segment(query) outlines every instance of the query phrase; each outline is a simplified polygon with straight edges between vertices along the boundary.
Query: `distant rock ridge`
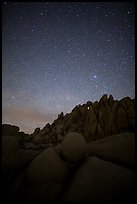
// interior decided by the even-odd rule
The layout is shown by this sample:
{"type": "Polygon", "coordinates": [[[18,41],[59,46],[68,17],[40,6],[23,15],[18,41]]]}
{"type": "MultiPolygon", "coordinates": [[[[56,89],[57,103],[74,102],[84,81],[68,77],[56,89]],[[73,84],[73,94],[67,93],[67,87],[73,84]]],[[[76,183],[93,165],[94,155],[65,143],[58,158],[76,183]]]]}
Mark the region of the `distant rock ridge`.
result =
{"type": "Polygon", "coordinates": [[[19,132],[19,127],[5,124],[2,125],[2,135],[14,135],[19,138],[20,144],[22,148],[29,149],[41,150],[45,149],[50,146],[53,146],[60,143],[64,140],[65,135],[70,132],[75,132],[79,133],[84,136],[86,142],[90,142],[96,140],[112,135],[117,134],[124,132],[134,132],[135,126],[135,100],[130,98],[131,97],[126,97],[120,100],[115,100],[111,94],[109,97],[105,93],[101,98],[98,103],[98,101],[93,102],[89,101],[85,104],[75,106],[71,112],[64,115],[62,111],[56,120],[54,120],[52,124],[47,123],[45,127],[41,131],[40,128],[36,128],[32,134],[26,134],[22,132],[19,132]]]}
{"type": "Polygon", "coordinates": [[[104,95],[99,101],[92,102],[88,101],[86,104],[75,106],[71,113],[64,115],[62,111],[50,126],[48,122],[43,129],[36,128],[32,134],[27,134],[19,131],[19,127],[6,124],[2,124],[2,180],[3,200],[18,203],[31,203],[36,202],[40,203],[53,202],[98,202],[127,201],[132,202],[135,197],[135,112],[135,100],[128,97],[119,100],[114,100],[113,96],[104,95]]]}

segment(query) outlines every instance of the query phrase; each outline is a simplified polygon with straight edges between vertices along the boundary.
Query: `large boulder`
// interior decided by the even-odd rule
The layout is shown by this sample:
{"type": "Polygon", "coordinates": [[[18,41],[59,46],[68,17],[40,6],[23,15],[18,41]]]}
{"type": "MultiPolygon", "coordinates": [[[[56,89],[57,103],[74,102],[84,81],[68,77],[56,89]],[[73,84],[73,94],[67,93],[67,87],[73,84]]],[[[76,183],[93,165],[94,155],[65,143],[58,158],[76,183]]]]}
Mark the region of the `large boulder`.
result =
{"type": "Polygon", "coordinates": [[[43,128],[41,132],[45,134],[49,134],[51,131],[51,126],[48,122],[44,128],[43,128]]]}
{"type": "Polygon", "coordinates": [[[101,127],[99,123],[97,125],[96,134],[96,138],[99,139],[104,137],[104,133],[102,128],[101,127]]]}
{"type": "Polygon", "coordinates": [[[90,144],[87,145],[88,151],[89,156],[95,156],[103,159],[106,160],[118,163],[118,164],[125,165],[131,167],[133,167],[135,164],[135,134],[133,133],[122,133],[120,134],[119,134],[107,137],[104,138],[96,141],[94,141],[90,144]]]}
{"type": "Polygon", "coordinates": [[[96,134],[97,122],[97,118],[93,108],[91,107],[93,106],[90,106],[87,112],[87,113],[84,123],[84,127],[85,137],[87,141],[91,141],[91,140],[95,139],[96,134]]]}
{"type": "Polygon", "coordinates": [[[99,121],[100,127],[101,127],[103,131],[105,136],[111,135],[112,133],[112,127],[115,115],[115,113],[110,111],[109,109],[105,109],[102,113],[101,115],[100,113],[99,121]]]}
{"type": "Polygon", "coordinates": [[[32,183],[37,183],[54,182],[63,182],[66,177],[68,174],[68,170],[65,164],[60,157],[53,148],[48,148],[48,149],[39,154],[31,163],[28,169],[27,177],[29,182],[32,183]]]}
{"type": "Polygon", "coordinates": [[[100,106],[106,106],[107,104],[108,98],[107,94],[104,94],[99,101],[100,106]]]}
{"type": "Polygon", "coordinates": [[[18,140],[14,137],[8,136],[6,136],[2,138],[2,160],[3,174],[6,178],[7,180],[14,176],[15,175],[31,161],[38,153],[38,152],[31,150],[23,150],[19,149],[19,145],[18,140]]]}
{"type": "Polygon", "coordinates": [[[133,104],[133,100],[129,97],[125,97],[118,102],[123,106],[125,110],[130,108],[133,104]]]}
{"type": "Polygon", "coordinates": [[[38,126],[34,131],[33,136],[37,135],[38,133],[39,135],[40,129],[38,126]]]}
{"type": "Polygon", "coordinates": [[[95,113],[97,114],[95,115],[98,115],[99,107],[99,103],[100,102],[96,101],[92,104],[92,108],[93,108],[95,113]]]}
{"type": "Polygon", "coordinates": [[[112,106],[111,109],[112,112],[116,112],[119,105],[119,103],[116,99],[116,102],[115,100],[112,106]]]}
{"type": "Polygon", "coordinates": [[[82,114],[79,106],[77,106],[72,110],[71,114],[71,118],[73,122],[74,123],[78,121],[82,114]]]}
{"type": "Polygon", "coordinates": [[[8,136],[13,135],[17,135],[19,130],[20,130],[18,126],[6,124],[3,124],[2,127],[2,136],[6,135],[10,135],[8,136]]]}
{"type": "Polygon", "coordinates": [[[68,133],[65,137],[65,138],[61,144],[60,148],[63,156],[66,160],[73,162],[78,162],[83,159],[84,159],[87,153],[86,142],[83,136],[80,134],[76,132],[72,132],[68,133]]]}
{"type": "Polygon", "coordinates": [[[68,175],[68,169],[64,162],[53,148],[48,148],[48,149],[44,151],[35,158],[31,163],[28,169],[27,176],[28,186],[26,190],[26,199],[25,197],[26,202],[48,202],[55,201],[58,197],[63,188],[64,182],[68,175]]]}
{"type": "Polygon", "coordinates": [[[110,106],[112,106],[114,102],[114,99],[112,95],[110,95],[108,99],[108,102],[110,106]]]}
{"type": "Polygon", "coordinates": [[[126,201],[126,200],[130,201],[133,199],[133,195],[135,180],[135,172],[132,170],[127,169],[120,166],[107,161],[104,161],[98,158],[94,157],[91,157],[83,163],[77,170],[74,176],[65,192],[63,197],[62,197],[61,201],[66,202],[101,202],[126,201]]]}
{"type": "Polygon", "coordinates": [[[18,167],[18,164],[16,162],[18,158],[19,150],[19,145],[18,140],[14,137],[8,136],[4,136],[6,137],[2,137],[2,159],[3,173],[6,174],[9,172],[9,173],[13,173],[12,171],[18,167]]]}
{"type": "Polygon", "coordinates": [[[124,130],[127,130],[129,125],[128,122],[128,120],[126,112],[122,106],[118,106],[115,119],[115,123],[117,128],[119,132],[124,132],[124,130]]]}
{"type": "Polygon", "coordinates": [[[134,105],[133,105],[129,107],[126,111],[128,118],[133,118],[134,120],[135,116],[135,109],[134,105]]]}

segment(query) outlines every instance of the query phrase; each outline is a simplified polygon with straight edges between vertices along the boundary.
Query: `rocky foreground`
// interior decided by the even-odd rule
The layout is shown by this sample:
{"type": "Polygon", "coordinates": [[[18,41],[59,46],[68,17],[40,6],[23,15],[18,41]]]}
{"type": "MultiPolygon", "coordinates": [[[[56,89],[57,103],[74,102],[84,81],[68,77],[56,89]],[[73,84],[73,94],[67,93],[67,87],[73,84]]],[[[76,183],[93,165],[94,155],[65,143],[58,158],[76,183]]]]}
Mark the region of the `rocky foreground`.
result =
{"type": "Polygon", "coordinates": [[[64,115],[63,113],[59,114],[57,119],[50,125],[49,122],[41,131],[39,127],[31,134],[27,134],[19,131],[19,127],[6,124],[2,124],[2,156],[3,178],[3,197],[4,201],[16,201],[20,203],[43,202],[92,202],[132,201],[134,196],[135,174],[135,125],[135,100],[128,97],[126,97],[119,101],[110,96],[104,95],[100,100],[93,103],[89,101],[85,104],[76,106],[71,113],[64,115]]]}

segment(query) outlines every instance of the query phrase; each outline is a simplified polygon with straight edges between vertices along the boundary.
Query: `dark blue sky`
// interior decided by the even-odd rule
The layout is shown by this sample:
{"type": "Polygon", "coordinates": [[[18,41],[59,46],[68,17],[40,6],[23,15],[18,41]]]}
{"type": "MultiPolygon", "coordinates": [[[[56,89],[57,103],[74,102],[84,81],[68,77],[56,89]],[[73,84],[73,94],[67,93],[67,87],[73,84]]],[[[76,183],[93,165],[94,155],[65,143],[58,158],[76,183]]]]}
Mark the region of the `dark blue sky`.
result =
{"type": "Polygon", "coordinates": [[[103,94],[112,94],[115,99],[120,99],[126,96],[135,97],[135,39],[134,4],[129,2],[105,2],[86,2],[88,3],[81,2],[77,3],[69,2],[21,2],[4,2],[2,10],[2,109],[2,122],[17,125],[26,132],[32,132],[35,127],[43,127],[48,122],[52,122],[60,112],[68,113],[78,104],[83,104],[90,100],[93,101],[99,100],[103,94]]]}

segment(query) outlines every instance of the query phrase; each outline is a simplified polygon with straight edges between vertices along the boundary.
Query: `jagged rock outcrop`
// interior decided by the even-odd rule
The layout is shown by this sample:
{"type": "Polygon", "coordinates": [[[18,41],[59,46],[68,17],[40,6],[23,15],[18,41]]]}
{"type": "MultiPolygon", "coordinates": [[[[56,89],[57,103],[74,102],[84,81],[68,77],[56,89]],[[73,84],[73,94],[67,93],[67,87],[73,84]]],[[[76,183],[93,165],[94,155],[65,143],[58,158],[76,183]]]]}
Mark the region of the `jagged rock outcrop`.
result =
{"type": "Polygon", "coordinates": [[[20,196],[24,204],[30,202],[49,202],[68,201],[73,202],[124,201],[131,201],[134,195],[135,165],[135,133],[135,100],[127,96],[119,101],[114,99],[112,95],[108,96],[104,95],[100,100],[93,103],[89,101],[85,104],[74,107],[71,113],[64,115],[62,111],[56,120],[51,124],[47,123],[43,129],[36,128],[32,134],[27,134],[19,131],[19,127],[6,124],[2,125],[2,156],[4,201],[15,201],[20,202],[20,196]]]}
{"type": "Polygon", "coordinates": [[[92,105],[92,102],[91,101],[87,101],[86,105],[88,106],[88,107],[92,105]]]}
{"type": "Polygon", "coordinates": [[[56,120],[54,120],[52,124],[47,123],[41,131],[40,128],[36,128],[33,134],[29,135],[24,134],[20,132],[18,127],[4,124],[2,128],[3,135],[12,135],[16,136],[19,140],[20,145],[24,148],[30,149],[34,146],[32,144],[26,145],[26,142],[31,143],[35,143],[34,148],[38,147],[38,151],[43,151],[43,148],[41,148],[41,145],[51,144],[55,145],[62,142],[67,134],[67,133],[72,132],[77,132],[83,135],[86,141],[89,142],[108,136],[124,132],[134,132],[135,128],[135,101],[129,97],[126,97],[120,100],[114,100],[113,96],[111,95],[108,97],[106,93],[100,100],[93,103],[89,101],[85,104],[74,107],[71,113],[64,115],[62,111],[56,120]],[[17,136],[20,135],[20,137],[17,136]]]}
{"type": "MultiPolygon", "coordinates": [[[[66,115],[61,114],[61,119],[59,116],[58,119],[54,121],[54,127],[50,129],[50,131],[49,135],[53,133],[53,131],[55,136],[57,139],[59,134],[56,131],[56,127],[61,126],[62,130],[61,135],[60,133],[61,137],[60,143],[61,142],[63,141],[63,137],[69,132],[77,132],[81,134],[85,137],[86,141],[89,142],[108,136],[119,133],[128,131],[130,132],[134,132],[134,126],[135,128],[134,120],[135,122],[134,107],[134,100],[128,97],[126,97],[119,101],[118,100],[114,100],[113,96],[111,94],[109,97],[105,94],[100,100],[99,102],[96,101],[93,103],[89,101],[85,104],[81,105],[75,107],[70,114],[66,114],[66,115]]],[[[57,141],[56,139],[55,144],[57,141]]]]}
{"type": "Polygon", "coordinates": [[[37,135],[40,131],[40,128],[39,127],[35,129],[33,135],[33,136],[37,135]]]}

